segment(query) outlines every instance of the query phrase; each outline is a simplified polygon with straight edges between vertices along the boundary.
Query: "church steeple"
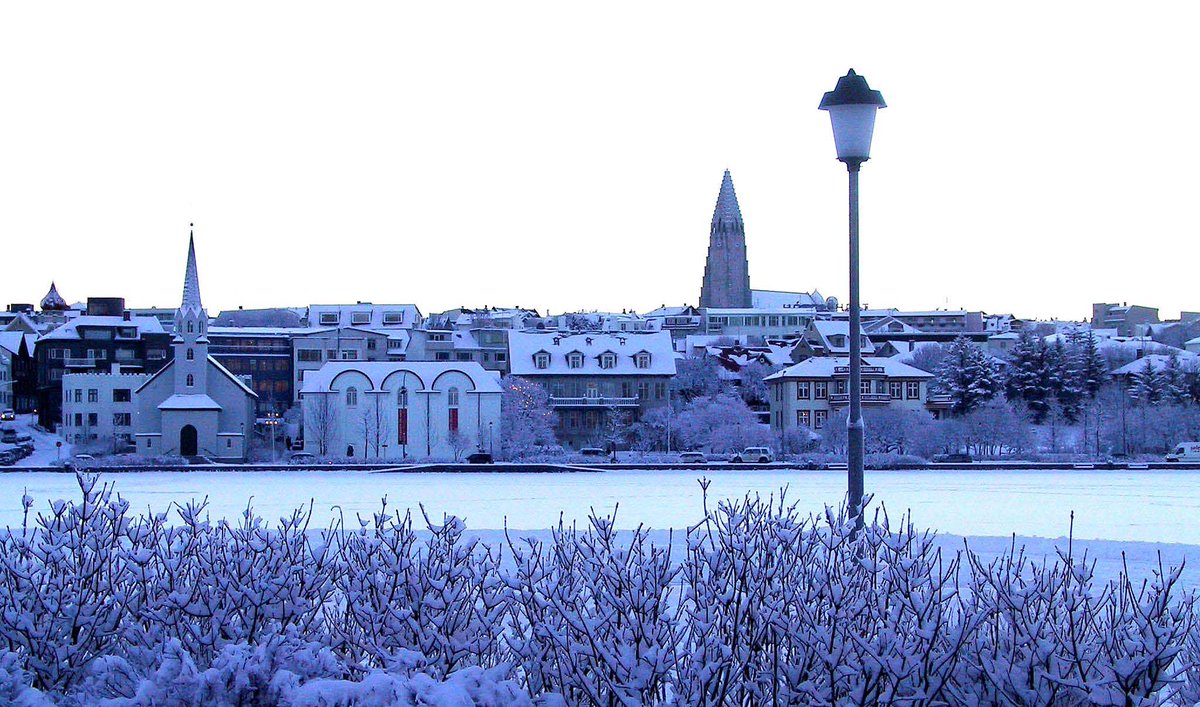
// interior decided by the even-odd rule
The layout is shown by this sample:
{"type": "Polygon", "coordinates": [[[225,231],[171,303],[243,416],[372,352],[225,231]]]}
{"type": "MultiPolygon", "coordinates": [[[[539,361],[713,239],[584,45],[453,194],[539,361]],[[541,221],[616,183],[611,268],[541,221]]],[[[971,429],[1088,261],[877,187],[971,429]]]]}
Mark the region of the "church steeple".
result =
{"type": "Polygon", "coordinates": [[[179,395],[190,395],[205,394],[208,365],[208,340],[206,336],[208,317],[201,300],[193,232],[189,232],[189,244],[181,304],[175,314],[175,330],[173,344],[174,353],[175,393],[179,395]]]}
{"type": "Polygon", "coordinates": [[[699,306],[705,308],[748,308],[753,306],[749,280],[744,225],[729,169],[724,173],[710,229],[710,239],[699,306]]]}

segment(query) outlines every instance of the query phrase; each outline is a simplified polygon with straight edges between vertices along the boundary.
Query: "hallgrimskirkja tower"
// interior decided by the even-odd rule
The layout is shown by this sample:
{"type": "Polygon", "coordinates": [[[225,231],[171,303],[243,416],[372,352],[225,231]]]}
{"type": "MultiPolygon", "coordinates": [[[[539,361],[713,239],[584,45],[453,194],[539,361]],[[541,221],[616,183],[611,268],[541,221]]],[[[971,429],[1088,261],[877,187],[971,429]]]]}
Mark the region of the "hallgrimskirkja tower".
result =
{"type": "Polygon", "coordinates": [[[700,298],[700,308],[750,308],[752,304],[744,226],[730,172],[726,170],[723,177],[710,229],[710,238],[700,298]]]}

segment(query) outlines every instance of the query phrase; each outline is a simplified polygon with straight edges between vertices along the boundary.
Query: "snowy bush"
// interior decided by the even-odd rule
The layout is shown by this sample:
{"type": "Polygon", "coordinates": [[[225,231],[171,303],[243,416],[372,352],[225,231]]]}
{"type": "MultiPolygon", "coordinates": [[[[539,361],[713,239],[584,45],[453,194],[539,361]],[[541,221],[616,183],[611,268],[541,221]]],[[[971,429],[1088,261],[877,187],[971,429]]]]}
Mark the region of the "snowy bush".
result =
{"type": "Polygon", "coordinates": [[[832,508],[819,517],[802,516],[783,500],[748,498],[704,508],[701,521],[680,536],[681,561],[653,542],[644,528],[618,533],[614,516],[593,516],[583,528],[558,524],[547,541],[511,537],[494,548],[467,537],[460,519],[395,514],[385,502],[377,513],[320,531],[309,529],[310,508],[269,525],[249,508],[237,522],[209,522],[203,504],[182,505],[172,514],[139,515],[94,477],[80,476],[81,500],[54,502],[36,517],[26,496],[26,522],[0,539],[0,701],[13,704],[552,705],[715,704],[993,705],[1180,705],[1200,703],[1200,634],[1192,596],[1176,597],[1179,569],[1161,569],[1142,584],[1123,575],[1108,584],[1095,583],[1088,558],[1067,550],[1047,561],[1032,561],[1017,547],[988,563],[965,549],[948,555],[906,518],[895,524],[880,508],[863,528],[832,508]]]}

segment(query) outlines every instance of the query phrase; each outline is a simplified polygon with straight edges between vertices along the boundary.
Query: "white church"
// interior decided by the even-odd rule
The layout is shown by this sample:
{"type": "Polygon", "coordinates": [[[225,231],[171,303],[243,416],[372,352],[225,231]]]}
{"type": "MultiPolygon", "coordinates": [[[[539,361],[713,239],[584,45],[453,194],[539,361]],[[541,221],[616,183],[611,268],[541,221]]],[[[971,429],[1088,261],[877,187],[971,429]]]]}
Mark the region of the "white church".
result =
{"type": "Polygon", "coordinates": [[[136,410],[134,429],[138,453],[144,456],[169,456],[200,457],[224,461],[245,461],[253,430],[256,393],[208,354],[209,342],[207,338],[208,315],[201,301],[193,236],[190,240],[181,305],[175,313],[174,359],[134,391],[136,410]]]}

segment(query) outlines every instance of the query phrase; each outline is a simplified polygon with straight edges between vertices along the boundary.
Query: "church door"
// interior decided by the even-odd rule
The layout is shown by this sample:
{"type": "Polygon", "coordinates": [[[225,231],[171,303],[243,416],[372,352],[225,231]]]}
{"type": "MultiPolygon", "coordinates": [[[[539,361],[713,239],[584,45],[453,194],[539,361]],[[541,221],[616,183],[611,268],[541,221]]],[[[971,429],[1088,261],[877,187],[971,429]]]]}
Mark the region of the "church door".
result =
{"type": "Polygon", "coordinates": [[[197,443],[197,431],[195,427],[191,425],[186,425],[181,429],[179,449],[182,456],[194,456],[198,454],[197,443]]]}

